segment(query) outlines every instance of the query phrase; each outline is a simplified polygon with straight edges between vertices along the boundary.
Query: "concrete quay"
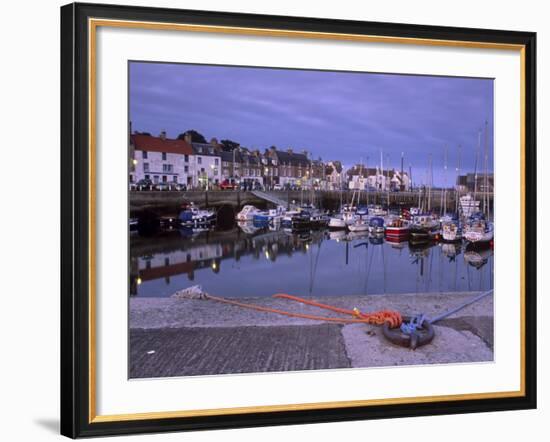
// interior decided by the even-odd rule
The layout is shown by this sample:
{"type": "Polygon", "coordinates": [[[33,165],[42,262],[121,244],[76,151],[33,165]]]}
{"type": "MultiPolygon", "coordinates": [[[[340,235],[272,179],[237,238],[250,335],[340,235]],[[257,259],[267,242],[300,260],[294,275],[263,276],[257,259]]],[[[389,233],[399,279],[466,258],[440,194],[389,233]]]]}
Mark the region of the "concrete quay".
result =
{"type": "MultiPolygon", "coordinates": [[[[291,317],[248,309],[210,300],[163,298],[130,298],[130,377],[134,378],[248,373],[433,364],[488,362],[493,361],[493,297],[489,296],[434,325],[436,335],[432,343],[412,350],[392,344],[383,337],[380,327],[366,324],[339,324],[291,317]]],[[[476,296],[480,292],[461,292],[457,293],[437,293],[357,296],[337,296],[312,298],[319,302],[345,308],[356,307],[363,312],[394,308],[406,316],[422,313],[432,317],[451,309],[476,296]]],[[[238,301],[288,311],[333,317],[340,316],[333,312],[283,299],[267,298],[253,298],[238,301]]]]}

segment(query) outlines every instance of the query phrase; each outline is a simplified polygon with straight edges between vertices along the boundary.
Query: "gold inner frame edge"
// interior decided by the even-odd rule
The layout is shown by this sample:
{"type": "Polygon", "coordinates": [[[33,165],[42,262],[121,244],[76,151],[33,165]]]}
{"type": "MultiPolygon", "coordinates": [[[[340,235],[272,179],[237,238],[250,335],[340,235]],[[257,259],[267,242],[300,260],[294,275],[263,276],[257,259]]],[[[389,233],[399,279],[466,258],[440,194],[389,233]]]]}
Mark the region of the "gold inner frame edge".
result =
{"type": "Polygon", "coordinates": [[[513,44],[384,36],[271,29],[170,23],[148,22],[89,18],[88,22],[89,104],[89,218],[89,320],[89,402],[88,419],[90,423],[211,416],[288,411],[318,410],[332,408],[340,408],[450,401],[491,399],[520,397],[525,396],[525,229],[525,102],[526,98],[525,81],[525,45],[513,44]],[[101,415],[96,415],[96,301],[95,297],[96,251],[95,219],[96,197],[96,165],[95,161],[96,143],[96,31],[99,26],[108,27],[195,32],[318,39],[380,43],[489,49],[520,51],[520,200],[521,216],[520,245],[520,390],[514,391],[394,398],[277,405],[269,405],[225,408],[101,415]]]}

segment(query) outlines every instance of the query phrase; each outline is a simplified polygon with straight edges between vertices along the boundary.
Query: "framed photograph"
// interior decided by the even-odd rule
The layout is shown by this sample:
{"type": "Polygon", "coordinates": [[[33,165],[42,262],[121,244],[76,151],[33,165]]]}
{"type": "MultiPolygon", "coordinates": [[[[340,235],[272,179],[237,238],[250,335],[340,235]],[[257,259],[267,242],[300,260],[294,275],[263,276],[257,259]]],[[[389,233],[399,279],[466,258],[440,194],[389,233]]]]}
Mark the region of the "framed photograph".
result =
{"type": "Polygon", "coordinates": [[[535,33],[106,5],[72,4],[61,7],[61,196],[62,200],[61,263],[61,433],[70,437],[228,428],[536,408],[536,118],[535,81],[536,37],[535,33]]]}

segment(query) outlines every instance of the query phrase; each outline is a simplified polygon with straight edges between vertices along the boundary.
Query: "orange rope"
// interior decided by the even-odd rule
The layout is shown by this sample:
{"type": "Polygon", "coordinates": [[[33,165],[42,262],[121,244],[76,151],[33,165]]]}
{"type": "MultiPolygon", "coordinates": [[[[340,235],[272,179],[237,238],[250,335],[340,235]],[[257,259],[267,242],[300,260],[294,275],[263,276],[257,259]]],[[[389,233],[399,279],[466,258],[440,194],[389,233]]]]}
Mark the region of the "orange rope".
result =
{"type": "Polygon", "coordinates": [[[400,326],[402,322],[402,318],[400,312],[389,310],[384,310],[368,313],[362,313],[356,308],[352,310],[331,306],[291,295],[285,294],[277,294],[273,297],[278,298],[293,300],[301,303],[318,307],[336,312],[350,315],[362,319],[371,324],[382,325],[386,322],[389,322],[391,328],[395,328],[400,326]]]}
{"type": "Polygon", "coordinates": [[[383,310],[378,312],[366,313],[361,313],[358,309],[350,310],[340,308],[284,294],[278,294],[273,297],[289,299],[340,313],[351,315],[354,318],[343,318],[329,317],[290,312],[272,308],[237,301],[205,294],[206,299],[210,299],[216,301],[228,304],[259,311],[279,314],[291,317],[347,324],[352,323],[366,323],[380,325],[389,322],[391,329],[400,326],[402,321],[401,315],[397,311],[383,310]]]}

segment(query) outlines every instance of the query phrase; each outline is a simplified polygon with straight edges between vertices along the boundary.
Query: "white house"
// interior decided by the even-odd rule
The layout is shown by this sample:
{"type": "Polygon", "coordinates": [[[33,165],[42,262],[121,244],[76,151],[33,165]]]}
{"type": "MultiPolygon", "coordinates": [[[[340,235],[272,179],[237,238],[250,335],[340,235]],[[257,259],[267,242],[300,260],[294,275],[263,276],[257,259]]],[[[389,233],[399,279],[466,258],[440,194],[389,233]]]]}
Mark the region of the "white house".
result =
{"type": "Polygon", "coordinates": [[[177,139],[168,139],[163,131],[158,138],[147,134],[131,134],[130,139],[131,157],[129,182],[137,182],[143,179],[149,179],[155,184],[160,182],[189,184],[191,176],[191,167],[193,150],[186,141],[177,139]]]}
{"type": "Polygon", "coordinates": [[[221,183],[222,179],[222,168],[221,157],[215,145],[211,143],[196,143],[191,143],[193,152],[190,171],[192,178],[192,186],[208,189],[213,185],[217,185],[221,183]]]}
{"type": "Polygon", "coordinates": [[[347,171],[348,185],[348,189],[388,191],[386,190],[402,189],[406,191],[410,190],[410,180],[408,175],[405,171],[401,176],[401,172],[394,169],[381,171],[378,167],[374,168],[366,168],[361,165],[355,165],[347,171]]]}

